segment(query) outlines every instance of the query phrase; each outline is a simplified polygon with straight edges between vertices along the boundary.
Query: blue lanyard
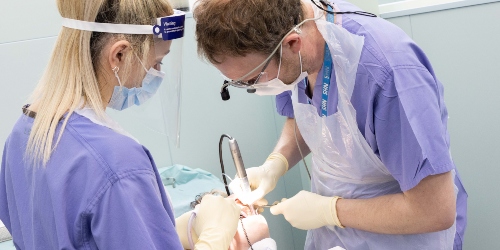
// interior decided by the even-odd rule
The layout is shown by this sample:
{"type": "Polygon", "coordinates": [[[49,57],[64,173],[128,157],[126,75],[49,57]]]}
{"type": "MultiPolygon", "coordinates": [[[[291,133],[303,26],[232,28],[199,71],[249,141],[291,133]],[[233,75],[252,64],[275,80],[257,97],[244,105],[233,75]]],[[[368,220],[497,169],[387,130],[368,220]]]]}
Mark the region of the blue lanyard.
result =
{"type": "MultiPolygon", "coordinates": [[[[327,43],[325,43],[324,60],[324,70],[323,74],[322,91],[322,97],[321,106],[322,116],[325,117],[327,116],[327,106],[329,95],[330,81],[332,70],[333,63],[331,54],[329,49],[327,43]]],[[[328,22],[334,23],[334,15],[332,14],[328,14],[327,17],[328,22]]],[[[328,6],[328,10],[332,11],[334,10],[330,7],[332,6],[328,6]]]]}

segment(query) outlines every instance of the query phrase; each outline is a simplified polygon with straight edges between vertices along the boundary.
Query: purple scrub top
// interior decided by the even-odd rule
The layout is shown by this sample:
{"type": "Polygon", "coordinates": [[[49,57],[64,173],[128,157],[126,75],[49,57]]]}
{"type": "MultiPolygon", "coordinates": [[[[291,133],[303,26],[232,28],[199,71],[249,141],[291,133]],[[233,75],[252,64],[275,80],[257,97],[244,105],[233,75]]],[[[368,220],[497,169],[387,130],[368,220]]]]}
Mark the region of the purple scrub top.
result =
{"type": "MultiPolygon", "coordinates": [[[[443,86],[437,79],[430,63],[423,51],[398,27],[384,19],[355,15],[343,15],[343,27],[350,32],[365,37],[364,45],[359,64],[351,102],[355,109],[358,127],[372,149],[399,183],[402,192],[414,188],[424,177],[448,172],[452,170],[456,171],[455,185],[458,189],[455,245],[453,249],[461,249],[466,225],[467,195],[449,152],[450,141],[447,126],[448,113],[444,101],[443,86]]],[[[306,94],[306,81],[299,83],[298,100],[302,103],[310,103],[316,107],[319,115],[321,114],[322,86],[323,68],[318,75],[311,100],[306,94]]],[[[291,99],[291,90],[276,96],[276,111],[281,115],[293,118],[294,114],[291,99]]],[[[338,98],[335,71],[332,71],[327,107],[329,116],[337,111],[338,98]]],[[[343,1],[334,1],[343,11],[360,9],[343,1]]]]}
{"type": "Polygon", "coordinates": [[[129,137],[119,134],[106,127],[95,124],[83,116],[73,113],[69,120],[59,143],[46,166],[37,168],[23,160],[26,146],[33,123],[33,118],[23,115],[19,118],[5,144],[0,173],[0,218],[12,234],[14,244],[17,249],[183,249],[175,230],[175,219],[155,164],[148,150],[129,137]]]}

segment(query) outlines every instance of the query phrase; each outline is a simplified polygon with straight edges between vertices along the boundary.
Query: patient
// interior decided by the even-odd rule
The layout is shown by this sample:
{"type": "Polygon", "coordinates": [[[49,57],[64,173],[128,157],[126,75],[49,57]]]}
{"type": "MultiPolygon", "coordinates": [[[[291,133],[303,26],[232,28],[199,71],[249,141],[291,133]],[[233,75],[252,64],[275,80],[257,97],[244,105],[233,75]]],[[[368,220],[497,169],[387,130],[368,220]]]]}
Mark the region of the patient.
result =
{"type": "MultiPolygon", "coordinates": [[[[250,208],[242,204],[237,200],[235,201],[242,206],[242,210],[240,220],[237,231],[230,245],[229,250],[276,250],[276,242],[270,238],[269,229],[265,219],[261,214],[253,215],[250,208]]],[[[187,232],[188,221],[191,213],[188,212],[184,214],[177,219],[177,230],[182,241],[184,249],[190,249],[188,238],[185,239],[187,232]],[[179,221],[186,222],[184,223],[179,223],[179,221]]],[[[216,190],[196,196],[195,200],[191,204],[191,208],[193,208],[200,203],[204,195],[208,194],[219,195],[226,197],[228,196],[224,193],[216,190]]],[[[196,242],[198,238],[192,228],[191,231],[193,242],[196,242]]]]}

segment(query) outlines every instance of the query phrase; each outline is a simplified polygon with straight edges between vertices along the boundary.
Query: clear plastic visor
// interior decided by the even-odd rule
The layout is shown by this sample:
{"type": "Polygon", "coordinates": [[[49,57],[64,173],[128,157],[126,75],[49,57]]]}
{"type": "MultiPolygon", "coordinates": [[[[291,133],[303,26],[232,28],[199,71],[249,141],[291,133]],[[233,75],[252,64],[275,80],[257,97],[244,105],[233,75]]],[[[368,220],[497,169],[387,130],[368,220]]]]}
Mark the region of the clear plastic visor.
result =
{"type": "Polygon", "coordinates": [[[182,65],[184,25],[185,17],[183,12],[178,11],[173,15],[165,18],[161,18],[154,28],[154,53],[156,65],[154,68],[163,74],[163,78],[156,93],[143,105],[139,106],[138,113],[144,122],[145,126],[163,135],[167,135],[171,143],[176,147],[180,147],[181,102],[182,90],[182,65]]]}

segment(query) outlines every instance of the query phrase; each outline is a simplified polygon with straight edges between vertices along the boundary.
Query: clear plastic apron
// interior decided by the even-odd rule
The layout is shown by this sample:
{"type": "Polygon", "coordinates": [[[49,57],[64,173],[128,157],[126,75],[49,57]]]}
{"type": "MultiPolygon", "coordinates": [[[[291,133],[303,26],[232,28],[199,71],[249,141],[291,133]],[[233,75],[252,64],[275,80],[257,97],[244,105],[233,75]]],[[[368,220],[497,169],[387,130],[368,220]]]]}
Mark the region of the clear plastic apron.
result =
{"type": "MultiPolygon", "coordinates": [[[[338,91],[338,111],[333,115],[321,117],[313,105],[298,103],[298,87],[293,90],[292,99],[295,117],[300,131],[312,154],[312,175],[311,188],[312,192],[327,196],[340,196],[346,198],[368,198],[401,192],[400,186],[377,156],[373,152],[358,128],[356,120],[356,112],[350,101],[354,86],[358,64],[365,38],[350,33],[339,25],[320,19],[315,22],[328,45],[332,55],[338,91]]],[[[329,226],[308,231],[305,248],[323,250],[338,246],[344,247],[348,250],[375,249],[385,250],[392,249],[452,249],[456,229],[454,224],[450,229],[433,233],[413,235],[391,235],[377,234],[350,228],[341,229],[336,227],[329,226]]],[[[314,6],[316,16],[321,14],[314,6]]]]}

